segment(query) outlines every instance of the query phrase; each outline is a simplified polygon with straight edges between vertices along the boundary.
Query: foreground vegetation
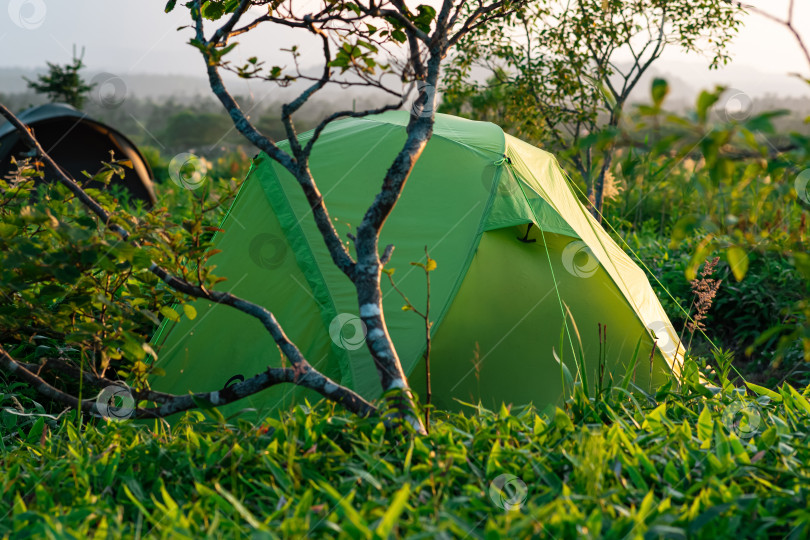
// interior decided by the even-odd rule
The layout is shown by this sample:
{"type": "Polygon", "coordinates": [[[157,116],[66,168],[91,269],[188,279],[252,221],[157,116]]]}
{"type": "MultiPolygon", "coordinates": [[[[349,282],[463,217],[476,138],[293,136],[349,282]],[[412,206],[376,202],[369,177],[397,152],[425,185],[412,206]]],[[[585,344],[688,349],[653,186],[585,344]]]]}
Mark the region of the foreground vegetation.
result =
{"type": "Polygon", "coordinates": [[[699,384],[695,369],[676,393],[671,384],[650,396],[636,389],[635,397],[616,387],[601,400],[588,400],[580,390],[561,408],[541,412],[528,408],[492,412],[471,407],[458,414],[435,412],[430,436],[410,439],[371,420],[356,420],[324,402],[256,422],[223,417],[215,410],[190,413],[170,426],[37,416],[33,403],[11,389],[0,395],[1,406],[33,411],[4,416],[0,487],[0,535],[11,538],[119,538],[279,537],[386,538],[390,536],[417,538],[676,538],[759,537],[802,538],[810,534],[809,469],[810,401],[787,384],[776,393],[757,387],[746,397],[729,385],[712,391],[699,384]]]}
{"type": "MultiPolygon", "coordinates": [[[[678,114],[666,108],[667,82],[654,80],[649,105],[627,106],[609,127],[557,148],[549,143],[547,125],[521,113],[520,90],[503,85],[446,96],[443,111],[496,121],[516,135],[553,151],[572,174],[571,183],[587,206],[595,171],[604,191],[595,214],[646,270],[664,306],[691,353],[682,374],[651,394],[625,381],[600,381],[591,395],[583,383],[556,406],[543,409],[503,407],[498,413],[464,405],[464,413],[433,412],[428,435],[416,438],[376,419],[360,419],[323,402],[264,418],[249,411],[226,419],[214,408],[188,414],[171,422],[110,422],[80,414],[43,399],[8,372],[0,375],[0,536],[12,538],[224,537],[445,538],[625,538],[810,537],[808,485],[810,417],[810,257],[807,253],[810,164],[810,141],[806,129],[786,131],[799,120],[783,111],[746,110],[730,115],[724,88],[701,92],[692,111],[678,114]],[[604,167],[577,171],[577,156],[610,155],[604,167]],[[701,295],[700,280],[720,280],[716,295],[701,295]]],[[[33,369],[45,369],[46,359],[59,359],[66,371],[48,374],[57,388],[91,400],[99,389],[81,381],[89,373],[145,389],[147,375],[159,376],[149,339],[163,318],[196,317],[194,309],[147,271],[154,259],[213,288],[220,280],[206,264],[215,253],[210,242],[241,183],[254,150],[242,148],[228,118],[203,101],[179,111],[172,101],[158,104],[131,99],[122,108],[105,109],[106,119],[138,138],[156,175],[159,209],[133,208],[131,217],[118,210],[130,206],[125,192],[89,190],[121,225],[131,228],[141,247],[121,243],[63,187],[42,185],[33,159],[0,184],[0,344],[33,369]],[[203,189],[193,190],[169,174],[169,161],[182,151],[198,153],[203,189]]],[[[286,138],[273,105],[256,114],[258,127],[273,139],[286,138]]],[[[125,163],[111,162],[95,179],[106,183],[125,163]]],[[[299,128],[318,119],[303,118],[299,128]]]]}

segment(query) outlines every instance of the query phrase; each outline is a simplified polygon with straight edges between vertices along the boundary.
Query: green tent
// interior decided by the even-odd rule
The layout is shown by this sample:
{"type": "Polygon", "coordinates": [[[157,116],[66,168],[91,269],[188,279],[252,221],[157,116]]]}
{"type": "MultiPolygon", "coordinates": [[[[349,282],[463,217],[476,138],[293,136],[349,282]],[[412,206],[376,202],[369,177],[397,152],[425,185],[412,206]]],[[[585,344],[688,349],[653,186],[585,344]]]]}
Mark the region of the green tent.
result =
{"type": "MultiPolygon", "coordinates": [[[[419,310],[426,306],[425,272],[410,262],[425,261],[425,245],[438,266],[431,274],[430,314],[433,321],[431,367],[433,403],[442,408],[458,408],[460,400],[497,408],[502,403],[547,405],[559,401],[564,383],[557,356],[576,374],[575,354],[585,357],[587,377],[592,387],[599,371],[600,323],[607,335],[602,348],[606,361],[605,376],[620,380],[629,369],[639,342],[638,364],[632,377],[642,389],[659,385],[680,363],[679,339],[642,270],[628,257],[582,206],[553,156],[507,134],[494,124],[437,114],[434,133],[383,230],[380,244],[397,246],[387,268],[395,268],[394,281],[419,310]]],[[[288,172],[265,155],[258,156],[217,237],[216,274],[227,277],[221,288],[269,308],[314,367],[371,400],[381,394],[378,375],[366,346],[353,284],[331,262],[299,185],[288,172]]],[[[259,322],[229,307],[197,300],[195,318],[166,323],[156,336],[160,367],[167,373],[153,382],[156,389],[177,393],[214,391],[239,374],[246,378],[281,362],[278,348],[259,322]]],[[[407,112],[392,112],[376,116],[335,122],[322,133],[311,158],[311,168],[339,233],[344,237],[359,223],[406,136],[407,112]]],[[[383,276],[385,318],[413,390],[424,394],[425,321],[403,307],[404,301],[383,276]]],[[[269,389],[230,407],[268,411],[318,396],[290,385],[269,389]]]]}

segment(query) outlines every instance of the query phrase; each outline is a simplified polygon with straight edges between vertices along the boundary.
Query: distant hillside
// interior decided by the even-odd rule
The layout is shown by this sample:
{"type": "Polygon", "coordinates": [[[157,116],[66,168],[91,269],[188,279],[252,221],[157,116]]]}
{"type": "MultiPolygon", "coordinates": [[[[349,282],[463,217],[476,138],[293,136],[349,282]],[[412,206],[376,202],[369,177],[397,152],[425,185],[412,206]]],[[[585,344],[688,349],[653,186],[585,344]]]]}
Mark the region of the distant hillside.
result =
{"type": "MultiPolygon", "coordinates": [[[[91,82],[94,78],[112,75],[124,81],[128,95],[146,99],[174,97],[180,99],[202,96],[212,96],[208,81],[204,76],[171,75],[136,73],[107,73],[88,70],[81,73],[85,79],[91,82]]],[[[250,95],[259,100],[268,97],[281,100],[299,92],[305,83],[295,83],[289,87],[281,87],[275,84],[254,80],[245,80],[229,74],[223,74],[232,95],[250,95]]],[[[24,78],[33,79],[39,74],[44,73],[45,69],[0,68],[0,94],[16,94],[28,92],[24,78]]],[[[320,96],[327,96],[332,100],[336,100],[344,106],[351,106],[352,100],[368,97],[373,94],[379,94],[379,91],[358,88],[344,89],[337,85],[331,85],[319,92],[320,96]]]]}
{"type": "MultiPolygon", "coordinates": [[[[172,95],[176,96],[200,94],[205,92],[210,93],[206,80],[202,77],[197,77],[178,75],[131,74],[116,74],[121,77],[126,83],[128,91],[141,97],[159,97],[172,95]]],[[[34,79],[39,73],[44,73],[45,69],[0,68],[0,93],[21,93],[27,90],[24,78],[34,79]]],[[[86,71],[83,76],[88,80],[100,74],[93,71],[86,71]]]]}
{"type": "MultiPolygon", "coordinates": [[[[716,71],[709,71],[705,65],[700,63],[660,61],[645,77],[635,91],[634,101],[646,100],[652,77],[663,77],[669,79],[671,89],[670,100],[692,104],[699,91],[720,84],[738,89],[753,98],[768,96],[785,97],[810,97],[810,86],[799,79],[786,74],[766,72],[739,64],[732,64],[716,71]]],[[[211,95],[207,80],[202,73],[199,77],[186,75],[131,73],[114,73],[124,81],[130,94],[143,98],[159,98],[171,96],[178,98],[211,95]]],[[[226,74],[225,78],[233,94],[246,95],[262,98],[269,94],[275,99],[282,99],[298,91],[303,83],[297,83],[286,89],[258,81],[248,81],[226,74]]],[[[0,93],[6,94],[26,92],[24,77],[33,78],[45,69],[0,68],[0,93]]],[[[324,90],[321,95],[344,100],[351,105],[351,100],[368,97],[373,91],[355,88],[346,89],[333,85],[324,90]]],[[[88,70],[84,75],[88,79],[98,76],[100,72],[88,70]]]]}
{"type": "MultiPolygon", "coordinates": [[[[87,113],[120,129],[141,145],[149,145],[170,153],[190,148],[203,149],[205,153],[245,143],[244,139],[235,131],[229,118],[211,92],[204,77],[125,73],[120,78],[124,83],[126,96],[117,107],[104,107],[92,96],[85,108],[87,113]]],[[[750,98],[752,113],[778,109],[790,110],[791,114],[776,121],[777,130],[781,132],[796,131],[810,133],[810,125],[803,120],[810,116],[810,87],[795,78],[732,69],[710,74],[714,81],[707,81],[705,73],[693,77],[688,64],[669,63],[647,74],[636,88],[630,103],[647,103],[653,77],[664,77],[669,81],[670,93],[666,103],[667,110],[681,112],[694,108],[695,99],[700,91],[721,84],[737,89],[750,98]]],[[[300,92],[304,82],[285,88],[257,81],[244,81],[233,77],[228,82],[231,92],[242,105],[243,110],[266,133],[276,140],[286,139],[286,134],[278,120],[281,104],[300,92]]],[[[377,90],[352,88],[347,89],[334,85],[318,93],[297,115],[296,124],[300,131],[311,128],[321,119],[335,110],[372,108],[391,102],[393,98],[377,90]]],[[[28,91],[23,77],[34,78],[40,72],[32,69],[0,69],[0,100],[15,112],[46,102],[46,98],[28,91]]],[[[101,73],[89,71],[84,75],[87,80],[97,80],[101,73]]],[[[474,77],[483,80],[487,74],[484,70],[474,70],[474,77]]]]}

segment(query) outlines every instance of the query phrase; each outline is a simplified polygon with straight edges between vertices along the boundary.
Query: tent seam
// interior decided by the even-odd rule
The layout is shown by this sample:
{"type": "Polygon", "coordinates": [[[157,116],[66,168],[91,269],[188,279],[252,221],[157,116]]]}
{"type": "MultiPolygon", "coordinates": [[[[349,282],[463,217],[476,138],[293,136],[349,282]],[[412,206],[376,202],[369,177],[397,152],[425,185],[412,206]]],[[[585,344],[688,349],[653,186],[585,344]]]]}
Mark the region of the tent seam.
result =
{"type": "MultiPolygon", "coordinates": [[[[307,280],[308,284],[314,295],[316,302],[321,308],[321,319],[328,333],[330,321],[337,316],[337,308],[330,289],[327,285],[310,243],[290,203],[287,193],[276,172],[272,162],[268,162],[268,168],[274,178],[265,180],[260,174],[259,181],[271,207],[275,211],[282,229],[287,237],[300,268],[307,280]],[[294,237],[305,249],[305,253],[299,253],[291,241],[294,237]],[[280,191],[278,202],[271,196],[271,191],[280,191]],[[326,299],[326,303],[321,303],[319,297],[326,299]],[[303,265],[301,259],[306,259],[303,265]],[[290,225],[291,220],[296,223],[290,225]]],[[[342,349],[337,354],[341,375],[349,380],[340,381],[343,385],[351,387],[355,379],[351,361],[346,350],[342,349]]],[[[337,349],[332,345],[333,352],[337,349]]]]}

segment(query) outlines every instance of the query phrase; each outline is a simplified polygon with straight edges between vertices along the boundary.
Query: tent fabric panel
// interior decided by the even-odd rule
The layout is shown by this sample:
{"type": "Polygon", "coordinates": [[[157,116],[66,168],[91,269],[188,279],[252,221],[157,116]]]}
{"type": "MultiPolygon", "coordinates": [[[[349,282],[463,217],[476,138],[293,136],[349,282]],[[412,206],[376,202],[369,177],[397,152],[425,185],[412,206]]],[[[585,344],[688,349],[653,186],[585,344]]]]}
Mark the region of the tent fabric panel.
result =
{"type": "MultiPolygon", "coordinates": [[[[490,153],[495,160],[503,156],[505,148],[505,140],[504,133],[500,127],[488,122],[480,122],[442,114],[436,114],[431,141],[440,138],[463,146],[479,153],[490,153]]],[[[389,111],[379,114],[356,118],[348,118],[330,124],[321,132],[320,140],[329,140],[333,143],[343,138],[353,138],[358,132],[370,129],[376,129],[385,126],[404,128],[408,125],[410,118],[409,112],[403,111],[389,111]]],[[[299,135],[298,139],[301,144],[306,144],[315,132],[311,130],[299,135]]],[[[288,149],[288,141],[282,141],[279,146],[288,149]]],[[[317,141],[316,146],[321,143],[317,141]]]]}
{"type": "Polygon", "coordinates": [[[679,345],[678,336],[651,287],[645,273],[636,265],[583,206],[572,191],[562,171],[552,155],[507,134],[507,152],[516,174],[524,181],[525,185],[545,200],[570,226],[578,237],[582,239],[611,277],[628,302],[632,305],[647,328],[655,332],[659,339],[658,344],[672,369],[678,373],[683,349],[679,345]]]}
{"type": "MultiPolygon", "coordinates": [[[[437,322],[449,306],[469,261],[486,211],[490,185],[481,183],[481,171],[494,160],[491,152],[479,150],[438,137],[432,139],[409,177],[401,197],[382,230],[380,241],[380,252],[390,243],[396,244],[393,256],[387,267],[397,269],[394,278],[398,286],[416,306],[424,307],[426,286],[424,273],[410,262],[425,262],[425,245],[440,267],[431,274],[431,318],[437,322]]],[[[310,163],[310,168],[328,207],[338,233],[343,237],[354,230],[378,191],[386,172],[405,140],[405,128],[401,125],[368,121],[348,141],[341,129],[325,135],[316,143],[310,163]]],[[[290,174],[276,167],[285,197],[289,200],[335,304],[335,312],[355,316],[358,312],[356,293],[350,281],[333,263],[314,222],[301,188],[290,174]]],[[[402,311],[403,301],[383,277],[384,306],[386,321],[406,373],[418,361],[424,347],[424,329],[414,322],[416,314],[402,311]]],[[[378,376],[365,344],[345,352],[350,359],[354,388],[367,398],[374,398],[381,393],[378,376]]]]}
{"type": "MultiPolygon", "coordinates": [[[[471,266],[450,310],[433,341],[431,360],[433,402],[438,408],[460,409],[459,401],[498,408],[502,401],[516,404],[557,402],[562,390],[560,366],[553,357],[555,351],[563,360],[572,374],[576,374],[576,366],[566,339],[561,351],[560,342],[563,320],[551,272],[547,272],[549,261],[540,236],[535,243],[527,244],[515,239],[525,231],[525,226],[492,230],[484,233],[471,266]]],[[[562,262],[562,252],[573,240],[567,236],[545,233],[560,294],[574,316],[581,336],[591,389],[598,374],[599,322],[608,327],[606,376],[620,380],[630,365],[638,339],[642,340],[639,356],[645,359],[637,370],[635,381],[642,388],[651,388],[664,381],[668,369],[662,357],[656,360],[651,380],[648,362],[652,347],[651,338],[608,274],[600,266],[587,278],[568,273],[562,262]]],[[[424,363],[420,362],[409,376],[413,389],[424,397],[425,384],[424,363]]]]}
{"type": "MultiPolygon", "coordinates": [[[[505,146],[505,139],[503,130],[495,124],[487,122],[475,121],[450,115],[436,114],[433,129],[433,137],[445,139],[466,146],[479,152],[487,152],[499,157],[504,154],[505,146]]],[[[405,111],[390,111],[356,120],[360,122],[370,122],[383,123],[403,127],[407,126],[411,115],[405,111]]],[[[351,123],[346,125],[351,129],[351,123]]]]}
{"type": "MultiPolygon", "coordinates": [[[[453,140],[434,139],[415,167],[401,198],[381,236],[381,245],[395,243],[396,248],[388,268],[400,268],[400,273],[393,276],[396,284],[419,310],[426,306],[426,278],[421,268],[412,266],[412,261],[425,262],[424,249],[428,248],[430,257],[437,262],[437,269],[430,273],[431,284],[430,315],[432,335],[439,328],[452,305],[475,254],[493,198],[487,187],[478,182],[480,173],[492,160],[491,152],[460,147],[453,140]],[[435,187],[453,176],[445,192],[437,194],[435,187]],[[388,229],[393,224],[409,234],[398,235],[396,229],[388,229]],[[451,200],[458,208],[451,208],[446,202],[451,200]],[[431,224],[433,218],[438,222],[431,224]]],[[[385,279],[383,287],[385,313],[406,374],[410,374],[416,364],[422,360],[426,346],[424,328],[413,322],[421,320],[415,313],[401,310],[404,302],[385,279]]]]}
{"type": "MultiPolygon", "coordinates": [[[[338,235],[347,242],[347,233],[353,233],[363,216],[363,210],[373,201],[372,182],[377,185],[395,155],[397,142],[402,138],[396,126],[371,122],[359,123],[355,119],[345,122],[357,127],[349,131],[343,125],[330,131],[324,131],[315,145],[309,164],[312,175],[322,194],[338,235]]],[[[313,218],[309,204],[297,180],[287,171],[279,167],[276,171],[283,197],[291,209],[291,214],[315,263],[334,306],[334,314],[354,321],[360,315],[354,286],[346,275],[335,266],[313,218]]],[[[329,342],[338,349],[330,354],[346,357],[353,388],[366,398],[373,398],[379,390],[379,379],[368,349],[362,341],[356,342],[352,335],[341,333],[337,343],[329,342]]],[[[288,150],[288,142],[278,145],[284,150],[288,150]]]]}
{"type": "MultiPolygon", "coordinates": [[[[436,114],[431,141],[441,139],[462,146],[475,153],[490,155],[494,161],[501,159],[504,155],[506,144],[505,134],[499,126],[488,122],[475,121],[448,115],[436,114]]],[[[388,111],[380,114],[356,118],[348,118],[329,124],[321,133],[315,146],[323,145],[324,140],[336,145],[342,140],[353,146],[355,135],[369,129],[378,129],[383,126],[406,128],[409,122],[410,116],[407,111],[388,111]]],[[[300,144],[308,144],[315,131],[311,130],[297,136],[300,144]]],[[[278,146],[289,152],[289,141],[281,141],[278,146]]],[[[404,129],[396,131],[405,133],[404,129]]]]}
{"type": "MultiPolygon", "coordinates": [[[[218,285],[218,289],[225,290],[270,309],[290,338],[314,366],[328,376],[338,380],[341,376],[338,365],[330,361],[329,337],[320,319],[320,308],[314,300],[280,225],[269,205],[253,170],[221,227],[226,231],[217,235],[214,245],[223,251],[210,259],[217,266],[213,273],[229,278],[218,285]]],[[[192,302],[198,314],[193,321],[182,315],[179,323],[170,323],[156,336],[155,343],[159,345],[157,366],[166,372],[165,376],[154,378],[153,385],[156,389],[179,394],[218,390],[234,375],[252,376],[271,366],[282,365],[278,348],[270,335],[258,320],[229,306],[216,305],[204,300],[192,302]]],[[[304,399],[317,400],[320,396],[310,391],[290,385],[280,385],[223,408],[225,412],[252,407],[264,412],[298,403],[304,399]]]]}
{"type": "Polygon", "coordinates": [[[491,209],[487,217],[486,230],[498,229],[522,223],[533,222],[544,230],[577,238],[576,233],[545,199],[529,190],[525,197],[519,179],[505,161],[500,167],[503,171],[496,189],[496,195],[491,209]]]}

